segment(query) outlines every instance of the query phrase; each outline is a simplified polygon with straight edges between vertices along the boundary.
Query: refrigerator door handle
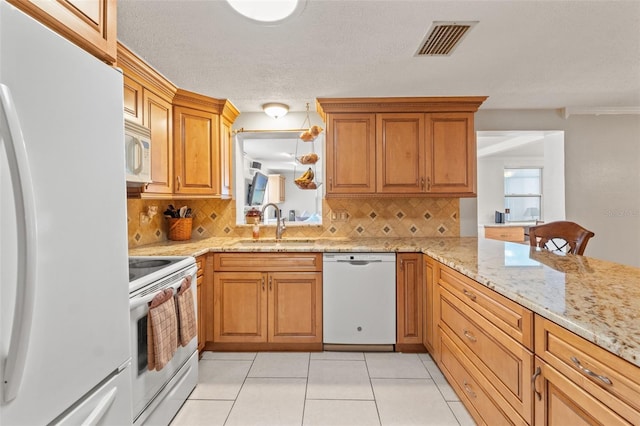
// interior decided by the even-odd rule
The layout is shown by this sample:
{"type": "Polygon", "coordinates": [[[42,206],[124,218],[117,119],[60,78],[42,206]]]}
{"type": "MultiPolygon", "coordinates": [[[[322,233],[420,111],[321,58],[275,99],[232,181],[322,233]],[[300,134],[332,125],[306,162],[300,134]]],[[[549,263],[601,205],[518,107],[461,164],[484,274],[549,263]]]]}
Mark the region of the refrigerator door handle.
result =
{"type": "Polygon", "coordinates": [[[108,411],[115,399],[117,394],[118,388],[114,387],[103,397],[95,408],[80,425],[85,426],[91,426],[99,424],[102,419],[108,411]]]}
{"type": "Polygon", "coordinates": [[[8,160],[15,201],[18,252],[16,294],[11,335],[5,363],[3,382],[5,402],[11,401],[17,396],[23,376],[30,337],[35,295],[36,278],[37,236],[33,183],[24,138],[10,90],[6,85],[0,83],[0,130],[8,160]]]}

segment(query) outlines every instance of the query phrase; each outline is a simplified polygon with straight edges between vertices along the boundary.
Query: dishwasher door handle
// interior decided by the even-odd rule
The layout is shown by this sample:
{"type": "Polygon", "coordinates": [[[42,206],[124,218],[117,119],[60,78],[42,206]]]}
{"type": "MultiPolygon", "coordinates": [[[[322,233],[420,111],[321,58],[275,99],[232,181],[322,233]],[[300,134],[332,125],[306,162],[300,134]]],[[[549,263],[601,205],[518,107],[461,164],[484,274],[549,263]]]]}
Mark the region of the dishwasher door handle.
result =
{"type": "Polygon", "coordinates": [[[337,262],[340,263],[348,263],[352,265],[363,266],[367,265],[371,263],[381,262],[383,261],[379,259],[371,260],[348,260],[338,259],[337,262]]]}

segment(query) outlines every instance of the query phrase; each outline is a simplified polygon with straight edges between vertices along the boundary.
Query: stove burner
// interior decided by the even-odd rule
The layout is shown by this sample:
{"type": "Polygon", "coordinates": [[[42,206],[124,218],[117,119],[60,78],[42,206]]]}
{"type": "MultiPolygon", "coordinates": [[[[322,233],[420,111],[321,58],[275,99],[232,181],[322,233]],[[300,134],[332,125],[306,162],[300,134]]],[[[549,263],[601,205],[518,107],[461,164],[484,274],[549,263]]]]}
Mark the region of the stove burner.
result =
{"type": "Polygon", "coordinates": [[[155,259],[153,260],[144,260],[132,262],[130,264],[130,268],[155,268],[167,265],[171,263],[171,261],[170,260],[162,259],[155,259]]]}

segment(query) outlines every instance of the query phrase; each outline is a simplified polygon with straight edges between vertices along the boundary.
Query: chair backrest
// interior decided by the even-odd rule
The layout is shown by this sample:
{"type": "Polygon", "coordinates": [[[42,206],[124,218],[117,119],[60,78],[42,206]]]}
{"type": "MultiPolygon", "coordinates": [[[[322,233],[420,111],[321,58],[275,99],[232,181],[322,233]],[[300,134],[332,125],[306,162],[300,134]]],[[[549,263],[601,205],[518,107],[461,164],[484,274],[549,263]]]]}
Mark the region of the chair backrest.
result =
{"type": "Polygon", "coordinates": [[[573,222],[567,221],[557,221],[529,227],[530,245],[539,247],[554,251],[560,251],[579,255],[583,255],[585,249],[589,239],[595,235],[594,233],[573,222]]]}

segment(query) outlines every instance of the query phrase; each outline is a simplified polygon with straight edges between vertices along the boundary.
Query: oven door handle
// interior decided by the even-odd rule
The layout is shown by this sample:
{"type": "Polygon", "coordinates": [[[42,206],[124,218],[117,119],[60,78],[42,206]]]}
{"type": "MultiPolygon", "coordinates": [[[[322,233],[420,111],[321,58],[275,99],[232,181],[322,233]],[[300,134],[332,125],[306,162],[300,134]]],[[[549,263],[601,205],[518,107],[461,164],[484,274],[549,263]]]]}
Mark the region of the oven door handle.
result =
{"type": "Polygon", "coordinates": [[[136,297],[130,300],[130,310],[135,309],[152,301],[155,296],[161,291],[163,291],[169,288],[173,289],[174,293],[175,294],[181,285],[184,277],[170,285],[157,290],[158,291],[142,296],[136,297]]]}

